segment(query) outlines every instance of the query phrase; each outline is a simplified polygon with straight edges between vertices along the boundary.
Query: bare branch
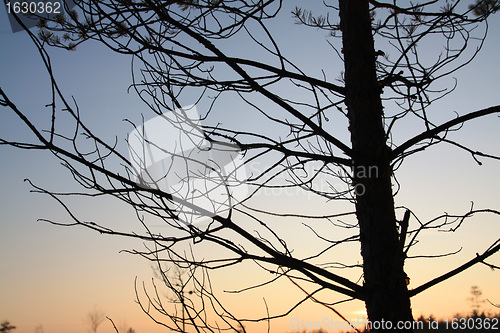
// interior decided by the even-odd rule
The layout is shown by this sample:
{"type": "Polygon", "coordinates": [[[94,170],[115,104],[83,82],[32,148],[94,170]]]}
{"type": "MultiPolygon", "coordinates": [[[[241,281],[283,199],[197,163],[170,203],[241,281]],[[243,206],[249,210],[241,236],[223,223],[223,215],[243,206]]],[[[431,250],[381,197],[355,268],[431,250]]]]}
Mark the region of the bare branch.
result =
{"type": "Polygon", "coordinates": [[[481,263],[487,258],[494,254],[500,250],[500,239],[493,243],[491,247],[480,255],[476,253],[476,257],[472,259],[466,263],[436,278],[435,278],[428,282],[416,288],[409,291],[410,295],[414,296],[431,287],[452,277],[458,274],[476,264],[481,263]]]}

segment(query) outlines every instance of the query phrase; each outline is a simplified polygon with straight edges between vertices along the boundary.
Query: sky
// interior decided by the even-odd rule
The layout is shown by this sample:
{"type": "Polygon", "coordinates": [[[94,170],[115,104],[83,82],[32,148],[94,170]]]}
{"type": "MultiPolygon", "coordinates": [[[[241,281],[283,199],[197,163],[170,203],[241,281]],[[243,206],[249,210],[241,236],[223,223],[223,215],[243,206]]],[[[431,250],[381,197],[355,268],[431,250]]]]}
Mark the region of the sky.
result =
{"type": "MultiPolygon", "coordinates": [[[[76,189],[72,179],[52,156],[43,152],[23,151],[0,146],[0,320],[8,320],[17,327],[16,333],[32,332],[41,325],[46,333],[88,332],[84,317],[94,308],[103,310],[117,325],[133,327],[138,332],[165,332],[142,313],[135,301],[134,281],[143,282],[150,288],[154,274],[151,263],[120,250],[144,247],[141,243],[118,237],[103,236],[80,227],[64,228],[37,221],[42,218],[66,221],[68,216],[51,198],[29,191],[33,188],[24,180],[28,178],[35,184],[57,191],[76,189]]],[[[468,154],[448,146],[437,146],[407,160],[396,175],[403,187],[396,197],[396,204],[411,207],[424,221],[442,213],[465,213],[473,200],[475,208],[498,208],[500,181],[499,163],[488,159],[479,167],[468,154]]],[[[132,93],[125,92],[131,81],[129,58],[111,53],[100,44],[86,43],[73,52],[51,50],[54,72],[66,96],[74,96],[82,112],[83,119],[100,135],[109,140],[117,136],[122,146],[130,127],[121,120],[126,117],[140,119],[141,112],[150,118],[141,101],[132,93]]],[[[35,49],[25,32],[11,33],[3,6],[0,13],[0,86],[37,121],[43,122],[43,106],[48,100],[47,78],[35,49]]],[[[410,287],[415,287],[459,265],[485,250],[500,234],[500,219],[483,215],[474,217],[454,233],[430,232],[423,235],[414,255],[426,255],[463,250],[455,256],[433,260],[416,258],[406,265],[406,271],[411,279],[410,287]]],[[[454,74],[459,84],[455,92],[431,107],[440,121],[453,118],[455,112],[464,113],[499,104],[498,91],[500,40],[500,17],[498,13],[490,22],[490,32],[484,48],[473,63],[454,74]]],[[[412,298],[413,315],[417,318],[421,314],[443,318],[470,311],[470,305],[467,300],[471,286],[476,285],[483,291],[483,296],[496,304],[500,303],[500,288],[497,282],[499,275],[483,265],[475,267],[412,298]]],[[[324,32],[295,25],[285,10],[283,15],[276,22],[277,33],[282,36],[282,48],[298,61],[307,60],[307,64],[330,64],[333,57],[326,44],[324,32]]],[[[264,289],[251,294],[223,296],[240,315],[263,314],[265,296],[270,309],[281,312],[303,295],[289,284],[282,282],[277,287],[264,289]]],[[[67,202],[83,219],[105,221],[114,226],[126,228],[135,224],[134,210],[110,199],[90,200],[72,198],[67,202]]],[[[466,124],[455,137],[477,149],[500,155],[500,118],[490,117],[466,124]]],[[[265,274],[244,265],[244,269],[214,273],[213,279],[217,288],[226,290],[237,289],[265,279],[265,274]]],[[[307,302],[301,309],[272,324],[271,332],[293,332],[292,322],[330,318],[340,320],[334,315],[307,302]]],[[[275,195],[271,200],[261,199],[257,202],[262,208],[291,210],[300,209],[323,212],[336,203],[322,206],[298,196],[275,195]]],[[[15,118],[2,109],[0,131],[1,136],[26,138],[30,134],[15,118]]],[[[298,253],[311,253],[317,244],[309,244],[300,231],[290,230],[276,221],[277,230],[287,232],[298,253]]],[[[348,319],[364,317],[364,305],[359,302],[351,302],[337,307],[348,319]]],[[[243,122],[248,120],[250,125],[260,126],[244,112],[233,112],[229,99],[227,108],[221,111],[227,121],[243,122]]],[[[400,141],[418,131],[412,123],[403,123],[396,133],[400,141]]],[[[237,54],[255,52],[242,43],[231,46],[237,54]]],[[[339,255],[356,260],[356,250],[342,249],[339,255]]],[[[112,325],[107,320],[98,328],[101,333],[114,332],[112,325]]],[[[498,254],[488,261],[498,264],[500,258],[498,254]]],[[[215,254],[219,250],[207,247],[202,250],[215,254]]],[[[251,332],[259,332],[262,328],[249,326],[251,332]]],[[[494,311],[493,307],[484,304],[484,310],[494,311]]]]}

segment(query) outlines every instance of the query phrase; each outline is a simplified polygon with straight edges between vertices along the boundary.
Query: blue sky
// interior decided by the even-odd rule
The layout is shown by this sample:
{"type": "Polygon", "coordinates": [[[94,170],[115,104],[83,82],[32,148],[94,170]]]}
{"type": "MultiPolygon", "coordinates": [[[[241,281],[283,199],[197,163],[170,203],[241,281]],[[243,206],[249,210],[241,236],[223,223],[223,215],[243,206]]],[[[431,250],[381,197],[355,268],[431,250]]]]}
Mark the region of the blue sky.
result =
{"type": "MultiPolygon", "coordinates": [[[[0,146],[0,295],[0,320],[7,319],[18,326],[18,333],[33,332],[35,326],[42,324],[47,332],[86,332],[83,317],[96,305],[118,322],[126,321],[139,332],[155,332],[134,301],[133,283],[136,275],[139,281],[149,281],[153,275],[149,263],[137,257],[118,252],[122,249],[142,246],[125,239],[102,236],[80,228],[61,228],[37,221],[38,217],[66,220],[65,212],[52,200],[34,192],[24,179],[28,178],[36,184],[54,190],[71,190],[76,188],[71,178],[50,155],[42,152],[21,151],[0,146]]],[[[86,43],[73,52],[51,49],[54,72],[66,96],[74,96],[82,111],[83,119],[98,133],[110,141],[117,136],[125,150],[124,139],[131,129],[122,119],[128,116],[139,121],[141,112],[152,118],[134,93],[125,93],[130,81],[130,60],[126,57],[113,54],[97,43],[86,43]]],[[[473,200],[477,208],[498,208],[500,181],[498,162],[486,160],[480,168],[467,153],[442,145],[410,159],[398,172],[398,179],[404,186],[396,198],[397,204],[409,206],[425,219],[445,212],[465,213],[473,200]]],[[[11,34],[5,12],[0,9],[0,86],[25,110],[38,121],[44,121],[44,105],[49,102],[47,79],[36,51],[26,33],[11,34]]],[[[454,117],[454,112],[464,113],[499,104],[499,88],[500,18],[498,13],[490,22],[490,33],[483,50],[473,63],[454,74],[459,83],[455,93],[431,106],[435,116],[443,121],[454,117]]],[[[500,233],[499,218],[477,217],[454,234],[428,233],[418,248],[419,254],[440,253],[465,248],[458,256],[434,262],[416,260],[407,270],[415,286],[474,256],[497,238],[500,233]]],[[[413,299],[414,315],[433,313],[442,316],[454,315],[450,311],[468,311],[466,299],[471,285],[477,284],[494,303],[500,303],[500,291],[495,273],[482,265],[413,299]]],[[[324,32],[293,25],[292,19],[286,15],[277,23],[284,50],[289,50],[297,61],[307,60],[305,66],[321,63],[333,74],[341,70],[341,65],[328,50],[324,32]]],[[[118,227],[134,225],[134,210],[107,199],[97,201],[70,199],[69,203],[83,218],[104,220],[118,227]]],[[[455,137],[477,149],[500,155],[500,118],[490,117],[467,124],[455,137]]],[[[0,133],[4,136],[25,138],[29,134],[16,119],[2,111],[0,118],[0,133]]],[[[261,202],[262,207],[303,208],[301,198],[277,198],[271,202],[261,202]]],[[[230,98],[222,114],[228,122],[240,122],[250,117],[242,110],[231,110],[230,98]]],[[[245,279],[235,271],[220,277],[223,286],[237,286],[245,283],[245,279]]],[[[400,142],[419,129],[406,122],[397,131],[400,142]]],[[[243,42],[231,46],[236,54],[253,52],[243,42]]],[[[343,308],[351,317],[364,308],[358,303],[343,308]]],[[[297,232],[289,231],[292,239],[299,244],[302,236],[297,232]]],[[[113,332],[112,327],[105,322],[99,332],[113,332]]],[[[309,252],[309,246],[305,245],[297,251],[309,252]]],[[[246,278],[257,279],[261,276],[257,274],[246,278]]],[[[497,254],[491,261],[499,263],[497,254]]],[[[294,298],[290,295],[279,298],[294,298]]],[[[305,208],[316,210],[315,206],[305,208]]]]}

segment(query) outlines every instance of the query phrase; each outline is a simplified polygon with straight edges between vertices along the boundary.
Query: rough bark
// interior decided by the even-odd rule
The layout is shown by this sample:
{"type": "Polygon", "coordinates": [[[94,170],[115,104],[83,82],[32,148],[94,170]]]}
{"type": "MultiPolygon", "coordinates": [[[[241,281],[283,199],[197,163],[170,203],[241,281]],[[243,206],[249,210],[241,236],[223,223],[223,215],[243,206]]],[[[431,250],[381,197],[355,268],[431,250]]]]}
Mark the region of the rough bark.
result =
{"type": "Polygon", "coordinates": [[[356,211],[360,227],[361,251],[364,263],[364,286],[366,298],[366,308],[369,320],[374,324],[387,323],[381,329],[377,330],[372,326],[372,331],[403,331],[396,329],[398,322],[413,321],[409,296],[405,278],[403,252],[399,244],[399,240],[391,182],[392,170],[390,164],[391,151],[386,142],[386,137],[383,125],[383,108],[381,100],[381,90],[378,84],[376,74],[376,58],[372,33],[368,1],[364,0],[342,0],[340,4],[341,25],[343,36],[343,51],[345,59],[346,102],[348,110],[352,146],[354,182],[357,190],[356,211]]]}

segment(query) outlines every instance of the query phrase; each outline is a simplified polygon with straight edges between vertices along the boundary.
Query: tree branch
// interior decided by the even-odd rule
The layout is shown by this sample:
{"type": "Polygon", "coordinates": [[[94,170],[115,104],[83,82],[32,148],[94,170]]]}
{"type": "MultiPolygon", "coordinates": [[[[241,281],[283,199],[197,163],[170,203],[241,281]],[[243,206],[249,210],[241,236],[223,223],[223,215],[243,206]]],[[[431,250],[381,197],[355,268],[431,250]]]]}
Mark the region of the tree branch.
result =
{"type": "Polygon", "coordinates": [[[485,251],[482,255],[478,255],[473,259],[451,271],[436,278],[416,288],[409,291],[410,297],[412,297],[429,288],[454,276],[458,274],[476,264],[481,262],[485,259],[489,257],[499,251],[500,249],[499,239],[492,245],[497,244],[496,246],[492,246],[489,250],[485,251]]]}
{"type": "Polygon", "coordinates": [[[405,151],[421,141],[435,137],[438,134],[449,129],[454,126],[476,118],[495,113],[500,113],[500,105],[497,105],[484,109],[467,114],[456,118],[445,123],[432,129],[426,131],[408,140],[393,150],[391,156],[391,160],[393,160],[404,153],[405,151]]]}

